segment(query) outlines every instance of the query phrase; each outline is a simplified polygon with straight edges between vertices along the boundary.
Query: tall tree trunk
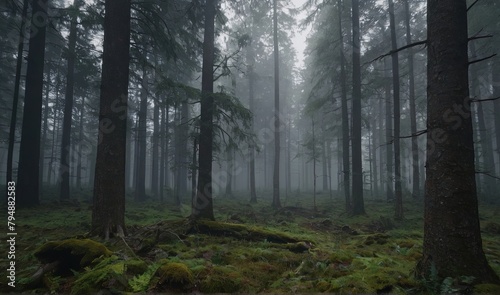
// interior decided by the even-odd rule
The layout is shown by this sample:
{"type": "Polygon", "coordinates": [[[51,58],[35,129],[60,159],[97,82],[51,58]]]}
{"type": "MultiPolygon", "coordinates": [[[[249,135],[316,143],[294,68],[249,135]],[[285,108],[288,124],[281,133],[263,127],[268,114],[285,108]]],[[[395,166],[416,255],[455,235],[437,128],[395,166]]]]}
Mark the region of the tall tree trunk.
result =
{"type": "Polygon", "coordinates": [[[381,129],[377,129],[377,121],[375,118],[372,127],[372,146],[371,151],[373,178],[373,192],[375,196],[378,196],[379,192],[378,181],[379,183],[378,162],[377,152],[379,143],[378,140],[378,135],[381,129]]]}
{"type": "MultiPolygon", "coordinates": [[[[399,61],[398,52],[391,53],[392,63],[393,84],[394,130],[394,158],[395,170],[394,168],[395,176],[395,219],[399,220],[403,219],[402,189],[401,180],[401,159],[400,136],[400,93],[399,70],[399,61]]],[[[392,49],[394,52],[397,48],[396,29],[393,0],[388,0],[389,2],[390,25],[392,49]]]]}
{"type": "Polygon", "coordinates": [[[391,201],[394,199],[393,172],[393,147],[392,143],[394,138],[393,135],[393,120],[390,101],[391,101],[390,79],[389,74],[389,66],[387,61],[385,61],[385,72],[386,76],[385,87],[385,100],[386,102],[385,107],[386,127],[385,125],[386,133],[386,189],[386,193],[387,201],[391,201]]]}
{"type": "MultiPolygon", "coordinates": [[[[492,64],[492,79],[493,93],[493,97],[500,97],[500,62],[497,57],[492,64]]],[[[495,152],[499,159],[496,167],[497,171],[500,171],[500,116],[496,115],[494,116],[495,138],[496,148],[495,152]]],[[[500,114],[500,100],[498,99],[493,102],[493,110],[494,114],[500,114]]],[[[500,189],[500,182],[497,181],[496,191],[500,189]]]]}
{"type": "MultiPolygon", "coordinates": [[[[25,39],[24,32],[23,28],[25,27],[27,18],[28,0],[24,0],[23,3],[23,10],[22,10],[18,46],[16,61],[16,69],[14,87],[13,103],[12,107],[9,131],[8,154],[7,164],[6,179],[6,185],[10,182],[14,181],[13,174],[13,159],[17,120],[17,112],[19,101],[20,84],[21,78],[21,73],[23,62],[24,43],[25,39]]],[[[6,186],[6,190],[9,188],[6,186]]]]}
{"type": "MultiPolygon", "coordinates": [[[[56,77],[56,83],[55,87],[56,95],[55,99],[53,131],[52,135],[51,144],[51,153],[49,165],[48,170],[48,178],[47,182],[50,186],[52,183],[52,174],[53,166],[55,162],[56,158],[55,151],[56,143],[58,136],[60,122],[59,118],[60,110],[59,103],[60,99],[59,98],[60,76],[60,73],[58,70],[56,77]]],[[[58,177],[53,177],[56,178],[58,177]]]]}
{"type": "Polygon", "coordinates": [[[313,210],[317,212],[316,201],[316,185],[317,181],[316,168],[316,163],[317,159],[316,148],[315,128],[315,124],[314,117],[312,117],[312,147],[313,167],[313,210]]]}
{"type": "MultiPolygon", "coordinates": [[[[415,135],[417,131],[416,112],[416,107],[414,67],[413,50],[412,48],[408,48],[408,55],[409,87],[409,100],[410,122],[411,134],[415,135]]],[[[419,157],[418,137],[414,136],[411,139],[412,163],[412,194],[413,198],[421,198],[420,187],[419,157]]],[[[412,44],[411,33],[411,29],[410,24],[411,14],[408,0],[404,0],[405,10],[406,18],[405,16],[406,32],[406,44],[412,44]]]]}
{"type": "Polygon", "coordinates": [[[342,24],[342,0],[338,0],[338,13],[339,37],[340,47],[339,51],[340,55],[340,72],[341,100],[342,126],[342,157],[344,193],[346,208],[346,212],[351,212],[352,208],[350,192],[350,139],[348,107],[347,96],[347,78],[344,51],[344,46],[342,24]]]}
{"type": "Polygon", "coordinates": [[[233,198],[232,189],[233,171],[234,163],[233,152],[232,148],[227,148],[226,152],[227,172],[226,170],[227,176],[227,178],[225,190],[225,197],[228,198],[233,198]]]}
{"type": "MultiPolygon", "coordinates": [[[[484,175],[484,188],[483,192],[486,197],[491,199],[494,195],[495,180],[492,176],[496,175],[491,137],[487,129],[485,119],[483,108],[483,103],[480,102],[476,104],[477,108],[478,127],[479,145],[481,146],[482,162],[483,164],[480,169],[476,169],[489,175],[484,175]]],[[[482,96],[479,75],[479,70],[476,64],[474,64],[469,67],[470,73],[470,84],[473,97],[481,98],[482,96]]],[[[477,58],[474,40],[469,45],[471,52],[471,58],[476,59],[477,58]]]]}
{"type": "Polygon", "coordinates": [[[77,170],[77,183],[76,185],[78,189],[81,189],[82,177],[82,152],[83,154],[82,146],[84,142],[83,125],[84,110],[85,104],[85,97],[83,96],[82,95],[80,109],[79,131],[79,142],[78,149],[77,170]]]}
{"type": "Polygon", "coordinates": [[[361,92],[360,53],[361,49],[360,42],[360,27],[359,4],[359,0],[352,0],[352,15],[353,49],[353,69],[352,118],[352,171],[353,176],[352,189],[353,196],[352,205],[352,215],[358,215],[365,214],[363,195],[363,181],[362,154],[361,109],[361,92]]]}
{"type": "Polygon", "coordinates": [[[152,150],[152,164],[151,179],[152,177],[151,186],[151,190],[154,198],[158,197],[158,165],[159,153],[160,129],[159,118],[160,114],[159,97],[157,97],[154,104],[153,117],[153,127],[152,150]]]}
{"type": "Polygon", "coordinates": [[[41,118],[42,112],[43,80],[43,74],[45,51],[45,43],[46,29],[48,21],[48,0],[34,0],[32,4],[32,27],[30,41],[28,55],[24,108],[21,140],[20,147],[19,162],[17,192],[17,202],[18,208],[35,206],[39,204],[39,173],[40,151],[41,118]],[[44,16],[44,20],[40,21],[40,16],[44,16]]]}
{"type": "Polygon", "coordinates": [[[166,141],[166,127],[167,117],[166,119],[167,113],[165,107],[161,106],[161,113],[160,136],[160,143],[161,151],[160,164],[159,171],[160,169],[159,178],[159,194],[160,202],[163,203],[164,199],[165,174],[167,152],[166,149],[167,148],[166,141]]]}
{"type": "Polygon", "coordinates": [[[278,27],[277,4],[278,0],[273,0],[273,33],[274,55],[274,129],[274,161],[273,184],[273,198],[272,207],[276,209],[281,207],[280,198],[280,131],[281,127],[279,115],[279,81],[280,77],[279,72],[279,55],[278,32],[278,27]]]}
{"type": "Polygon", "coordinates": [[[71,169],[70,164],[71,160],[70,158],[71,142],[70,138],[71,134],[73,105],[74,101],[74,74],[76,58],[76,54],[75,50],[77,38],[77,14],[76,12],[81,4],[80,0],[74,0],[73,4],[74,14],[71,21],[67,54],[68,55],[67,62],[67,76],[65,98],[65,103],[63,120],[62,141],[61,145],[60,172],[61,183],[59,196],[61,200],[68,199],[70,198],[70,171],[71,169]]]}
{"type": "Polygon", "coordinates": [[[217,4],[218,0],[207,0],[205,7],[204,39],[203,44],[202,86],[201,109],[199,147],[199,170],[196,198],[192,206],[192,217],[195,219],[207,219],[214,220],[212,192],[212,180],[213,128],[213,110],[214,106],[213,87],[214,76],[213,73],[214,53],[215,17],[217,4]]]}
{"type": "Polygon", "coordinates": [[[99,122],[99,131],[94,182],[94,189],[92,219],[92,232],[108,239],[111,234],[123,235],[126,233],[125,224],[125,175],[127,108],[129,70],[130,22],[131,0],[105,0],[105,7],[103,55],[101,84],[99,122]]]}
{"type": "Polygon", "coordinates": [[[427,129],[427,159],[426,172],[423,257],[417,268],[417,273],[426,277],[431,276],[431,267],[442,278],[449,277],[472,276],[482,282],[500,283],[500,279],[489,266],[482,248],[478,210],[475,176],[473,136],[468,83],[468,63],[467,44],[468,40],[466,0],[429,0],[427,10],[428,33],[427,44],[428,48],[427,129]]]}
{"type": "MultiPolygon", "coordinates": [[[[254,119],[255,115],[254,100],[254,82],[255,74],[253,70],[255,61],[254,56],[253,47],[252,43],[248,48],[247,52],[248,66],[248,77],[249,99],[249,108],[252,113],[251,126],[251,131],[254,132],[254,119]]],[[[256,189],[255,170],[255,147],[252,141],[249,146],[250,152],[249,172],[250,174],[250,203],[257,203],[256,189]]]]}
{"type": "MultiPolygon", "coordinates": [[[[136,146],[138,147],[137,156],[137,162],[136,166],[137,172],[135,180],[136,181],[135,194],[134,201],[145,201],[146,197],[145,189],[146,167],[146,158],[147,136],[147,110],[149,89],[148,80],[148,75],[146,67],[146,62],[145,60],[142,66],[142,75],[140,99],[140,105],[138,115],[138,122],[137,137],[138,141],[136,146]]],[[[143,58],[146,59],[146,53],[143,58]]]]}
{"type": "Polygon", "coordinates": [[[48,123],[50,91],[51,87],[50,88],[51,80],[51,64],[50,61],[47,65],[46,76],[47,74],[47,81],[45,87],[45,97],[43,113],[43,130],[41,142],[40,153],[40,176],[39,180],[40,186],[40,198],[44,197],[43,196],[43,183],[45,163],[45,154],[47,139],[48,127],[48,123]]]}
{"type": "Polygon", "coordinates": [[[196,176],[198,164],[197,158],[198,148],[198,139],[196,136],[193,141],[192,161],[191,170],[191,203],[193,206],[196,196],[196,192],[197,180],[196,176]]]}

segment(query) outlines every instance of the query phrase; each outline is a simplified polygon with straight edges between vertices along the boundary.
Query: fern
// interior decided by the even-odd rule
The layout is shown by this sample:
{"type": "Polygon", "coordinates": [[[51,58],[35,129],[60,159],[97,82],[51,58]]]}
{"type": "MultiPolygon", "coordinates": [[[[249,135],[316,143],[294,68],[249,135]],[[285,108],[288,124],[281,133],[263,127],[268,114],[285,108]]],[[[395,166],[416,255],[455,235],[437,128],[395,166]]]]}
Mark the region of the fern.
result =
{"type": "Polygon", "coordinates": [[[143,274],[135,276],[129,281],[129,284],[132,289],[133,292],[143,292],[147,291],[147,286],[148,288],[151,279],[160,265],[156,263],[150,265],[146,271],[143,274]]]}

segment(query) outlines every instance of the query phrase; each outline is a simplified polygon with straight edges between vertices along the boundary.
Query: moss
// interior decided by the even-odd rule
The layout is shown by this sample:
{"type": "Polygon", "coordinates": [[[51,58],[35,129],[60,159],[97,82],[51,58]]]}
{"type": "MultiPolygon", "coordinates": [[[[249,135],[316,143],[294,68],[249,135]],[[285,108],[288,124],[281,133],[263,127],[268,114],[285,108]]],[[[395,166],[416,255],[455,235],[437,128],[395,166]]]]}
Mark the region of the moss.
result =
{"type": "Polygon", "coordinates": [[[152,282],[154,286],[150,286],[158,290],[186,291],[193,287],[194,282],[194,278],[191,271],[185,264],[181,263],[174,262],[170,263],[171,262],[161,265],[156,272],[154,276],[158,278],[152,282]]]}
{"type": "Polygon", "coordinates": [[[214,267],[206,269],[204,274],[200,274],[203,276],[199,284],[199,290],[204,293],[231,293],[240,291],[242,287],[242,280],[241,275],[237,272],[233,270],[222,267],[214,267]]]}
{"type": "Polygon", "coordinates": [[[474,293],[483,294],[500,294],[500,285],[492,284],[477,284],[479,285],[474,286],[474,293]]]}
{"type": "Polygon", "coordinates": [[[330,287],[331,287],[330,283],[324,280],[321,280],[316,284],[315,289],[320,292],[325,292],[329,291],[330,287]]]}
{"type": "Polygon", "coordinates": [[[141,260],[127,260],[125,263],[125,264],[127,271],[133,274],[141,274],[145,272],[148,268],[148,267],[147,263],[141,260]]]}
{"type": "Polygon", "coordinates": [[[67,239],[67,240],[47,242],[35,251],[34,255],[41,263],[50,263],[56,261],[60,261],[60,265],[57,272],[67,272],[71,269],[78,270],[90,265],[97,259],[103,257],[108,257],[113,253],[102,244],[89,239],[67,239]]]}

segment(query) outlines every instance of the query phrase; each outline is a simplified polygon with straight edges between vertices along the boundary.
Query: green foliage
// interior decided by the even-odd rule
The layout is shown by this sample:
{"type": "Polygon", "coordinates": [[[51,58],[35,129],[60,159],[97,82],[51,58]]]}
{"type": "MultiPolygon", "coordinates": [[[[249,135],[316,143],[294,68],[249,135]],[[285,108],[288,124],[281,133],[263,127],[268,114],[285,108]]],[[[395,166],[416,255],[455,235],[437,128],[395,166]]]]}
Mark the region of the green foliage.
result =
{"type": "Polygon", "coordinates": [[[133,292],[143,292],[147,291],[147,289],[152,278],[160,265],[159,263],[152,263],[147,269],[144,273],[134,276],[129,282],[129,284],[133,292]]]}

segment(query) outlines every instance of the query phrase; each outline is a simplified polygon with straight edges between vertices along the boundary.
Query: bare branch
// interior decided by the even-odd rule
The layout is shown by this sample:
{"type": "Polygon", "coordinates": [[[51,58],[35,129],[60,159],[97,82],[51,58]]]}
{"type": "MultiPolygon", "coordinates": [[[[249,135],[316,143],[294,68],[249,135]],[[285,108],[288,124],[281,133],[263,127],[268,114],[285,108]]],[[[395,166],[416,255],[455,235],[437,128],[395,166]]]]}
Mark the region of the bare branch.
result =
{"type": "Polygon", "coordinates": [[[498,54],[495,54],[497,53],[493,54],[484,58],[479,59],[471,61],[470,60],[468,64],[470,65],[486,60],[494,57],[498,54]]]}
{"type": "Polygon", "coordinates": [[[409,44],[406,45],[397,49],[389,51],[389,52],[378,57],[368,62],[364,64],[372,63],[373,62],[381,59],[404,50],[410,48],[421,45],[426,45],[427,41],[428,40],[422,40],[420,41],[419,41],[409,44]]]}
{"type": "Polygon", "coordinates": [[[475,171],[476,174],[482,174],[498,180],[500,180],[500,177],[493,175],[490,173],[486,171],[475,171]]]}
{"type": "Polygon", "coordinates": [[[474,102],[480,102],[478,103],[482,102],[489,101],[494,101],[500,99],[500,97],[493,97],[495,98],[483,99],[472,99],[469,101],[474,102]]]}
{"type": "Polygon", "coordinates": [[[467,8],[467,12],[475,5],[481,0],[477,0],[475,1],[467,8]]]}

